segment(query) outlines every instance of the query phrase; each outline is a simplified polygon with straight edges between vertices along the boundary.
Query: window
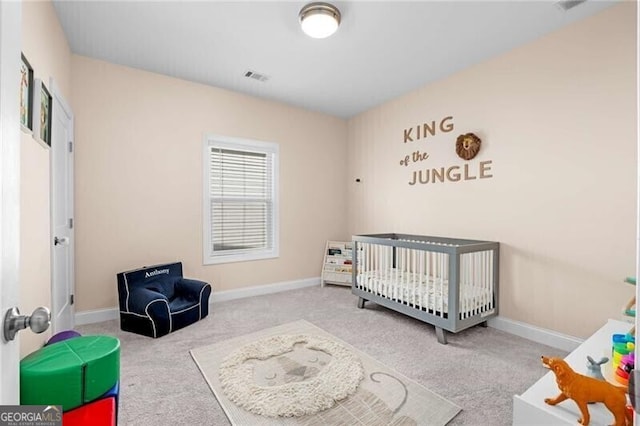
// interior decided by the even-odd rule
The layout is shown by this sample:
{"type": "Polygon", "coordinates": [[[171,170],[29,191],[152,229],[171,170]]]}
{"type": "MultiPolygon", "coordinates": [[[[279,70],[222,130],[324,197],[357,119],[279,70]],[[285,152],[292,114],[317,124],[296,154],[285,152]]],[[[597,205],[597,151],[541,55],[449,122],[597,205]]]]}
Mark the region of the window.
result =
{"type": "Polygon", "coordinates": [[[277,195],[278,179],[278,144],[216,136],[206,136],[204,146],[204,264],[210,264],[261,259],[278,257],[278,199],[277,195]]]}

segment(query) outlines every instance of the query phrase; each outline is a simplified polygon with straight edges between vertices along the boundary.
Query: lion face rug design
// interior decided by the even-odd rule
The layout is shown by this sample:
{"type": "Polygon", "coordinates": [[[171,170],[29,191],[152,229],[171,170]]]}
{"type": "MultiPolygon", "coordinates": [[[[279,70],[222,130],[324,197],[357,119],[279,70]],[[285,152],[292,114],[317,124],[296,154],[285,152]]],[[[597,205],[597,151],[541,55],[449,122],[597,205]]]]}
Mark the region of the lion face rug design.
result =
{"type": "Polygon", "coordinates": [[[631,415],[626,409],[626,388],[616,386],[608,382],[576,373],[563,359],[541,356],[542,364],[546,366],[555,374],[557,384],[561,392],[556,398],[545,398],[545,404],[555,405],[571,398],[577,404],[582,416],[578,421],[582,426],[587,426],[590,420],[590,416],[587,403],[603,402],[608,410],[613,413],[615,420],[614,426],[622,426],[631,425],[631,415]]]}
{"type": "Polygon", "coordinates": [[[481,140],[473,133],[468,133],[458,136],[456,143],[456,152],[459,157],[468,160],[472,159],[476,156],[480,149],[481,145],[481,140]]]}
{"type": "Polygon", "coordinates": [[[255,414],[272,417],[295,417],[313,414],[334,406],[336,402],[355,393],[364,376],[364,370],[358,356],[347,348],[331,340],[309,335],[278,335],[248,344],[229,354],[223,361],[219,369],[219,378],[224,393],[235,404],[255,414]]]}

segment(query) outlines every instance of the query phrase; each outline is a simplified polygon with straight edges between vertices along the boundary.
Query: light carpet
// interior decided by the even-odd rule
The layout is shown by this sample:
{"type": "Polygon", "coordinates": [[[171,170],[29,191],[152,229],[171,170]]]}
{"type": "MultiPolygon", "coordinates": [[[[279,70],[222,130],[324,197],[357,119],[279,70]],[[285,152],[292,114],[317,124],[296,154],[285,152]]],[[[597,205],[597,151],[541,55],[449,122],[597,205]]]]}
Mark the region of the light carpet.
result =
{"type": "MultiPolygon", "coordinates": [[[[460,408],[442,397],[323,330],[304,320],[300,320],[191,350],[191,355],[231,423],[237,425],[330,425],[445,425],[460,412],[460,408]],[[228,366],[256,342],[264,342],[281,335],[294,335],[313,336],[337,343],[356,355],[362,364],[363,378],[354,394],[338,401],[331,407],[315,414],[295,417],[271,417],[255,414],[238,406],[228,398],[227,392],[235,399],[228,386],[224,391],[220,381],[220,365],[228,366]]],[[[316,352],[309,346],[278,354],[269,359],[251,360],[255,389],[281,389],[287,393],[306,381],[317,379],[331,369],[331,355],[316,352]]],[[[227,385],[229,369],[224,367],[223,379],[227,385]]],[[[246,405],[248,399],[245,394],[242,403],[246,405]]]]}

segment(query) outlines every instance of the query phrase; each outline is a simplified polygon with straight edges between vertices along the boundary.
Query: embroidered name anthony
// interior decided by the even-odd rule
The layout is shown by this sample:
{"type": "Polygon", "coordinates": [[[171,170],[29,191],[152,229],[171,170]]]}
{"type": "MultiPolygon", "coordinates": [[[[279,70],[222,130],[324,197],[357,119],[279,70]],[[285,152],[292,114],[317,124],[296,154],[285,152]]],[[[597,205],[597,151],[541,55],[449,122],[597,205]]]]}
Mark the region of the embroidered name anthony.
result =
{"type": "Polygon", "coordinates": [[[145,274],[145,278],[153,277],[154,276],[164,274],[169,274],[169,269],[162,269],[160,270],[155,270],[151,272],[146,272],[145,274]]]}

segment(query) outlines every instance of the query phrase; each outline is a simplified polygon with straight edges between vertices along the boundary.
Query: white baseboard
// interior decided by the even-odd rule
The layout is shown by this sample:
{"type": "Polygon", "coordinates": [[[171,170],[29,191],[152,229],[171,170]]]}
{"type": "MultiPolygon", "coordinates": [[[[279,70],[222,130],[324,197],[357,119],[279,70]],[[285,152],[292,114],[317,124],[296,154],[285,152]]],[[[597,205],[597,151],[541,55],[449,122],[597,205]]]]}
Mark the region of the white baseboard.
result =
{"type": "Polygon", "coordinates": [[[577,348],[584,341],[578,338],[535,326],[525,323],[498,316],[488,320],[488,325],[493,328],[546,345],[570,352],[577,348]]]}
{"type": "Polygon", "coordinates": [[[118,319],[119,315],[119,308],[110,308],[108,309],[92,310],[76,312],[75,315],[75,325],[83,325],[118,319]]]}
{"type": "MultiPolygon", "coordinates": [[[[540,343],[566,351],[572,351],[582,343],[582,339],[545,329],[521,322],[498,316],[488,320],[488,325],[493,328],[540,343]]],[[[214,290],[210,299],[210,304],[244,298],[270,294],[309,287],[319,285],[321,281],[320,277],[311,278],[230,290],[218,291],[214,290]]],[[[118,319],[120,309],[116,308],[75,312],[75,325],[82,325],[118,319]]]]}
{"type": "MultiPolygon", "coordinates": [[[[239,289],[219,291],[214,290],[210,299],[210,305],[214,303],[256,296],[276,293],[284,291],[299,289],[319,285],[321,281],[320,277],[314,277],[300,280],[290,281],[259,286],[248,287],[239,289]]],[[[119,308],[115,307],[113,308],[75,312],[75,325],[83,325],[118,319],[119,317],[119,308]]]]}
{"type": "Polygon", "coordinates": [[[218,292],[214,291],[210,302],[219,302],[233,300],[243,298],[263,295],[276,293],[284,291],[299,289],[319,285],[321,281],[320,277],[315,277],[306,279],[284,282],[258,286],[248,287],[239,289],[219,291],[218,292]]]}

